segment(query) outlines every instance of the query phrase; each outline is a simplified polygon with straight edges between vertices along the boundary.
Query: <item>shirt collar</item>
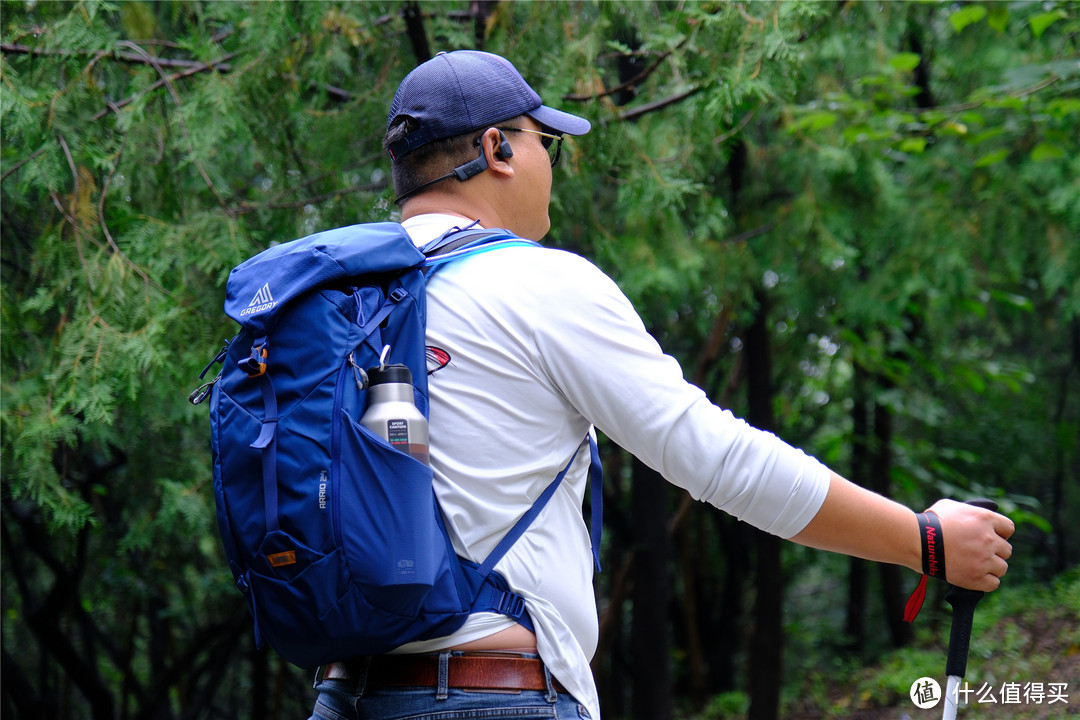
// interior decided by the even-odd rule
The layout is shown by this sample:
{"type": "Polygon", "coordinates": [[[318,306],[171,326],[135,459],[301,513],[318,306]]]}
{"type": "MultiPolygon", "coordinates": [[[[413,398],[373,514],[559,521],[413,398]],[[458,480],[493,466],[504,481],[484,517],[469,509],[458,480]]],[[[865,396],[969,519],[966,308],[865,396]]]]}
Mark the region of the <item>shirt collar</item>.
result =
{"type": "Polygon", "coordinates": [[[401,223],[416,246],[421,247],[440,237],[452,228],[481,227],[478,221],[469,220],[460,216],[442,213],[427,213],[408,218],[401,223]]]}

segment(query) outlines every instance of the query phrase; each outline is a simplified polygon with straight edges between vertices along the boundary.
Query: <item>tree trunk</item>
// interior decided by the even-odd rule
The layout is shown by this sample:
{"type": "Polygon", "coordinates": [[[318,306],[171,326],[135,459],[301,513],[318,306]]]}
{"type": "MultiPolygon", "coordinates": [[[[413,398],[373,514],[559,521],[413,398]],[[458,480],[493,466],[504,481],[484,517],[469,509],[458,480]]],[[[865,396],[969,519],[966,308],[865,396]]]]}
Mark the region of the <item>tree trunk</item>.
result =
{"type": "Polygon", "coordinates": [[[426,32],[423,13],[418,3],[414,0],[406,3],[402,9],[402,16],[405,22],[406,30],[418,66],[430,59],[432,55],[426,32]]]}
{"type": "Polygon", "coordinates": [[[635,547],[631,646],[632,716],[636,720],[670,720],[672,712],[671,694],[672,680],[669,646],[668,612],[670,597],[670,543],[667,528],[668,485],[660,475],[635,459],[633,465],[633,484],[632,504],[636,537],[635,547]]]}
{"type": "MultiPolygon", "coordinates": [[[[879,568],[886,619],[889,627],[891,641],[894,647],[901,647],[910,643],[914,638],[912,625],[903,620],[905,599],[901,576],[901,568],[896,565],[881,563],[879,568]]],[[[893,424],[891,411],[883,405],[875,403],[874,408],[874,440],[871,456],[871,489],[887,497],[890,491],[892,462],[891,441],[893,424]]],[[[885,378],[879,378],[879,386],[883,389],[891,388],[891,383],[885,378]]]]}
{"type": "Polygon", "coordinates": [[[486,36],[488,20],[498,4],[498,0],[473,0],[470,6],[470,13],[473,18],[473,22],[475,49],[483,50],[486,36]]]}
{"type": "MultiPolygon", "coordinates": [[[[855,363],[853,376],[852,441],[851,475],[850,480],[854,483],[865,487],[867,483],[869,460],[868,440],[870,431],[867,407],[869,401],[866,390],[867,374],[865,370],[859,363],[855,363]]],[[[845,629],[846,645],[854,653],[861,654],[865,647],[865,634],[868,570],[868,563],[861,559],[852,557],[849,561],[849,570],[845,629]]]]}
{"type": "Polygon", "coordinates": [[[701,571],[701,558],[706,557],[706,550],[701,542],[702,528],[700,507],[693,507],[688,510],[691,516],[677,526],[674,538],[677,544],[683,593],[681,609],[686,670],[690,701],[695,709],[703,707],[708,695],[707,672],[702,644],[703,632],[700,604],[702,597],[700,577],[701,571]]]}
{"type": "MultiPolygon", "coordinates": [[[[748,668],[750,701],[749,720],[775,720],[778,716],[780,692],[782,684],[782,656],[783,622],[782,611],[783,585],[780,538],[755,530],[756,568],[756,596],[748,668]]],[[[752,326],[748,329],[746,341],[749,410],[748,421],[757,428],[772,431],[775,425],[772,411],[773,391],[768,323],[768,300],[763,291],[757,290],[756,297],[758,309],[752,326]]]]}
{"type": "Polygon", "coordinates": [[[742,649],[741,634],[744,623],[744,601],[748,585],[752,580],[749,549],[752,545],[751,535],[753,528],[723,513],[715,513],[713,517],[724,553],[724,570],[719,589],[719,603],[710,603],[717,610],[711,617],[709,637],[714,638],[709,647],[709,658],[711,686],[716,691],[735,690],[738,671],[737,665],[742,649]]]}
{"type": "MultiPolygon", "coordinates": [[[[1052,501],[1050,516],[1052,528],[1051,541],[1053,545],[1051,552],[1052,563],[1051,568],[1055,574],[1062,573],[1071,565],[1069,556],[1067,539],[1069,534],[1066,522],[1066,482],[1069,477],[1075,478],[1080,477],[1080,433],[1074,433],[1076,439],[1075,448],[1067,448],[1064,441],[1056,447],[1055,470],[1051,479],[1050,493],[1052,501]],[[1068,468],[1070,454],[1072,458],[1072,469],[1068,468]]],[[[1070,344],[1069,359],[1062,373],[1057,407],[1055,411],[1054,424],[1055,428],[1062,428],[1064,423],[1069,422],[1067,411],[1070,397],[1071,376],[1075,373],[1080,375],[1080,318],[1074,318],[1070,324],[1070,344]]]]}

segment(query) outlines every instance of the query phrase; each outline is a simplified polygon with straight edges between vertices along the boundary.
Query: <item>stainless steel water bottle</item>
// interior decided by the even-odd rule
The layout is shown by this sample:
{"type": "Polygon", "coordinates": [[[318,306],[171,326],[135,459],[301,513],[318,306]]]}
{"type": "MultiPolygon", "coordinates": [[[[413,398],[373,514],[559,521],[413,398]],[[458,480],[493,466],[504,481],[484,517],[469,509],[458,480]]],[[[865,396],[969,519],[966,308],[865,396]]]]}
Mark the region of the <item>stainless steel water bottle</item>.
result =
{"type": "Polygon", "coordinates": [[[368,407],[361,419],[361,425],[385,440],[393,447],[429,465],[429,435],[427,418],[416,408],[411,370],[400,363],[373,368],[367,372],[369,381],[368,390],[369,396],[368,407]]]}

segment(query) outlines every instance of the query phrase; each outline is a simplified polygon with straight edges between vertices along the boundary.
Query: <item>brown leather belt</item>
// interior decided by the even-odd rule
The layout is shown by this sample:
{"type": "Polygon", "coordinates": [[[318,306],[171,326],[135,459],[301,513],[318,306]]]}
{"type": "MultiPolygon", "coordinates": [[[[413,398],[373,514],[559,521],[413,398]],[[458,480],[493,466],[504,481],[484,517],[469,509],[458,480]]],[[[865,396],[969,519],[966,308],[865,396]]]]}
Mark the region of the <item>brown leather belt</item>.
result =
{"type": "MultiPolygon", "coordinates": [[[[537,658],[524,657],[518,654],[474,652],[450,654],[447,667],[448,688],[471,690],[526,690],[547,691],[543,661],[537,658]]],[[[370,658],[365,687],[438,687],[439,658],[438,654],[418,655],[381,655],[370,658]]],[[[324,677],[331,679],[356,679],[361,671],[363,660],[329,664],[324,669],[324,677]]],[[[556,692],[568,692],[552,677],[552,683],[556,692]]]]}

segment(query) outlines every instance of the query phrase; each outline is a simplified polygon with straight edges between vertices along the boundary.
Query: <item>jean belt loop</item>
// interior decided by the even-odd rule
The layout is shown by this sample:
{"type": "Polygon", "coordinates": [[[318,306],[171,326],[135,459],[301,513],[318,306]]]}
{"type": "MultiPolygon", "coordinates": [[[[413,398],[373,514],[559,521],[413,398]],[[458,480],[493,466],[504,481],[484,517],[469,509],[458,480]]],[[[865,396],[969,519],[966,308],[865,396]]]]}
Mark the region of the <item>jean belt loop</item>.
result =
{"type": "Polygon", "coordinates": [[[368,679],[369,671],[372,661],[372,656],[366,656],[361,659],[359,665],[356,680],[356,686],[355,693],[358,700],[363,696],[366,690],[366,686],[368,679]]]}
{"type": "Polygon", "coordinates": [[[439,653],[438,660],[438,672],[436,696],[437,701],[447,700],[448,696],[449,674],[449,663],[451,655],[451,651],[444,651],[439,653]]]}
{"type": "Polygon", "coordinates": [[[547,694],[546,699],[548,703],[553,704],[557,702],[558,696],[554,686],[552,675],[546,664],[543,664],[543,670],[547,694]]]}

